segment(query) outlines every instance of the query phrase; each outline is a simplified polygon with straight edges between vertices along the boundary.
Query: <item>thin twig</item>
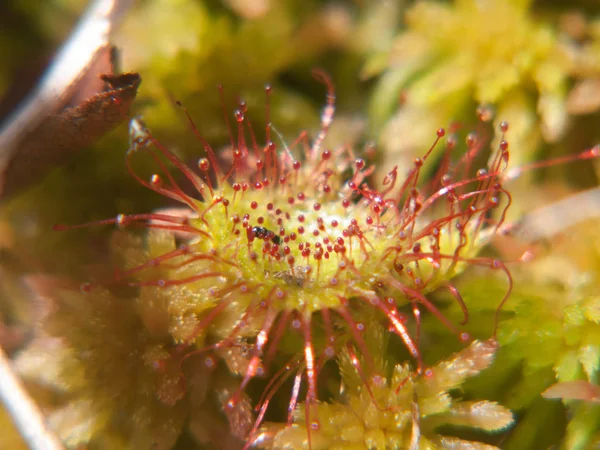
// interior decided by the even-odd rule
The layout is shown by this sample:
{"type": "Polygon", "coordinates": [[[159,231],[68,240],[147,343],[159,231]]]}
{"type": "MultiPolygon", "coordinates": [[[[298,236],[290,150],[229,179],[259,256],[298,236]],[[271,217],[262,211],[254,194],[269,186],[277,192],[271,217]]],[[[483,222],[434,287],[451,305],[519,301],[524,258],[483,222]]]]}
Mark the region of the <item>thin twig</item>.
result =
{"type": "Polygon", "coordinates": [[[28,394],[23,384],[14,371],[10,361],[2,349],[0,347],[0,400],[13,420],[22,437],[31,450],[65,450],[60,441],[46,425],[43,414],[28,394]]]}

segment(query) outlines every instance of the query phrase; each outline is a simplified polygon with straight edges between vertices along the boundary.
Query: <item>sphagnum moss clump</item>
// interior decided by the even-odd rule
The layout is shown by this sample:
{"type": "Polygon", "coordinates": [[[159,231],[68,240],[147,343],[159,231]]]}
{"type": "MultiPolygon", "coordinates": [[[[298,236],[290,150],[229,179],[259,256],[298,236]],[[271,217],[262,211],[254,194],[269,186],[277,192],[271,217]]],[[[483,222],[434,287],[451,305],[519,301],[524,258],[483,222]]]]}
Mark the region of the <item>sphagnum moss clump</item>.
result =
{"type": "MultiPolygon", "coordinates": [[[[498,346],[495,340],[475,341],[467,348],[430,368],[423,376],[416,376],[408,363],[390,365],[384,355],[389,350],[387,335],[382,327],[374,325],[364,334],[370,348],[377,356],[374,369],[377,375],[365,383],[364,375],[358,365],[359,357],[349,348],[343,349],[338,358],[344,389],[338,401],[321,404],[316,412],[322,425],[312,429],[312,449],[338,448],[343,449],[365,448],[378,449],[395,448],[402,449],[413,448],[442,449],[446,448],[491,450],[497,447],[438,432],[439,425],[475,428],[489,432],[500,432],[512,424],[513,418],[510,411],[494,402],[486,401],[465,401],[454,396],[449,392],[459,387],[465,379],[475,376],[491,364],[498,346]]],[[[290,426],[274,423],[266,423],[257,436],[255,443],[263,448],[307,448],[306,436],[307,432],[303,418],[305,405],[301,403],[294,413],[294,424],[290,426]]]]}
{"type": "MultiPolygon", "coordinates": [[[[419,172],[446,131],[439,129],[435,142],[403,179],[395,167],[384,176],[381,190],[372,189],[367,180],[374,170],[347,148],[326,149],[323,144],[334,116],[335,96],[331,80],[319,71],[315,76],[327,86],[327,103],[323,111],[320,130],[311,143],[303,132],[292,144],[276,144],[267,106],[266,145],[260,146],[245,116],[246,106],[242,101],[235,113],[237,138],[232,133],[228,168],[223,170],[225,159],[211,148],[188,116],[190,126],[207,153],[198,162],[198,173],[158,141],[138,118],[131,123],[131,147],[126,158],[128,169],[141,185],[184,205],[180,209],[144,214],[121,215],[98,223],[115,223],[125,229],[136,225],[149,228],[146,250],[121,232],[115,236],[126,267],[113,280],[139,288],[138,308],[145,327],[177,348],[181,366],[194,354],[212,352],[224,360],[230,371],[241,376],[240,387],[223,401],[223,409],[232,422],[232,432],[252,443],[273,393],[266,395],[255,408],[260,412],[253,426],[237,412],[240,407],[248,413],[246,390],[251,379],[265,374],[283,342],[300,342],[290,363],[275,373],[270,389],[276,389],[291,372],[296,371],[288,411],[293,412],[300,401],[301,385],[305,379],[305,420],[311,430],[320,427],[312,409],[318,407],[317,378],[324,364],[343,349],[355,348],[372,377],[379,376],[363,335],[373,322],[365,322],[362,307],[376,312],[392,334],[398,335],[416,362],[417,375],[426,373],[419,345],[421,308],[428,310],[465,342],[471,338],[457,329],[426,296],[439,286],[449,288],[468,318],[468,310],[450,280],[468,265],[481,265],[504,272],[508,279],[507,294],[498,304],[505,302],[513,282],[503,262],[476,255],[502,223],[511,198],[503,185],[508,158],[508,143],[503,139],[488,168],[471,173],[474,160],[485,146],[484,140],[472,134],[467,140],[468,150],[455,164],[450,159],[455,142],[449,139],[435,176],[424,186],[420,184],[419,172]],[[160,171],[148,180],[134,172],[131,160],[140,153],[150,154],[160,171]],[[196,195],[189,195],[166,167],[172,163],[193,187],[196,195]],[[410,325],[402,306],[413,312],[415,326],[410,325]]],[[[83,292],[96,288],[93,284],[83,285],[83,292]]],[[[501,123],[501,132],[507,132],[508,124],[501,123]]],[[[267,100],[272,88],[266,87],[267,100]]]]}
{"type": "Polygon", "coordinates": [[[471,0],[437,1],[414,1],[405,13],[405,26],[394,40],[386,57],[376,53],[366,67],[365,74],[383,73],[372,96],[371,117],[381,133],[377,136],[387,152],[386,158],[407,161],[407,155],[414,155],[427,130],[436,124],[462,117],[472,102],[496,110],[496,126],[503,119],[511,123],[512,160],[520,164],[530,161],[543,142],[555,143],[564,138],[576,115],[597,111],[598,103],[592,87],[599,74],[598,54],[594,26],[583,21],[583,31],[588,37],[582,42],[561,32],[551,14],[540,14],[546,3],[527,0],[471,0]],[[398,95],[402,96],[402,105],[397,109],[398,95]],[[576,82],[577,89],[570,88],[576,82]]]}

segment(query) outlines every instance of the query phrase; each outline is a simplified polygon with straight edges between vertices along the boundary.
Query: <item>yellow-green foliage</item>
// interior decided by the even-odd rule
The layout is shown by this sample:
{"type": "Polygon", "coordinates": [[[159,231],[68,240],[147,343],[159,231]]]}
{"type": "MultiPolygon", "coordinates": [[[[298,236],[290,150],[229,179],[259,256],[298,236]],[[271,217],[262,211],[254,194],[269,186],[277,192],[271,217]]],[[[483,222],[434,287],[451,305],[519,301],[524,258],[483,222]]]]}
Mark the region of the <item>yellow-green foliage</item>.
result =
{"type": "Polygon", "coordinates": [[[391,156],[410,151],[423,140],[426,131],[438,124],[461,118],[474,105],[493,105],[496,112],[495,121],[506,120],[511,124],[511,142],[514,148],[513,159],[522,162],[530,159],[540,143],[540,137],[551,143],[563,137],[568,125],[567,97],[572,81],[579,78],[598,78],[599,54],[593,50],[595,44],[581,46],[563,32],[553,23],[536,16],[529,0],[457,0],[452,2],[423,1],[414,3],[406,13],[406,29],[396,37],[386,60],[377,54],[365,70],[369,74],[379,72],[386,67],[371,100],[371,112],[376,130],[381,130],[380,141],[391,156]],[[401,89],[405,89],[404,102],[391,118],[401,89]]]}
{"type": "Polygon", "coordinates": [[[178,361],[170,357],[168,341],[155,340],[141,323],[135,299],[117,297],[102,288],[86,293],[74,289],[51,285],[48,289],[52,310],[46,322],[45,328],[49,335],[60,337],[64,346],[58,366],[60,383],[65,386],[71,398],[69,402],[49,417],[70,447],[115,435],[127,436],[129,444],[139,448],[144,448],[155,442],[158,448],[170,448],[181,431],[187,412],[186,402],[178,402],[184,394],[179,372],[178,361]]]}
{"type": "MultiPolygon", "coordinates": [[[[554,243],[546,249],[538,248],[539,256],[534,260],[513,270],[515,286],[508,309],[499,325],[499,337],[500,351],[496,362],[484,378],[475,381],[467,390],[487,397],[502,399],[511,409],[522,412],[525,417],[517,426],[507,448],[522,448],[523,443],[550,442],[557,438],[563,424],[564,411],[556,400],[540,399],[541,392],[557,381],[588,380],[597,384],[600,364],[600,291],[597,286],[600,263],[600,245],[595,230],[598,221],[589,221],[567,230],[564,234],[553,237],[554,243]],[[555,423],[552,433],[533,432],[534,429],[544,430],[548,423],[555,423]],[[512,381],[505,386],[503,379],[512,381]]],[[[600,407],[579,401],[565,401],[572,416],[567,427],[565,442],[566,448],[592,448],[598,437],[593,435],[600,421],[600,407]]],[[[473,276],[463,287],[468,303],[483,295],[479,277],[473,276]]],[[[485,301],[477,307],[488,308],[485,301]]],[[[492,292],[497,289],[494,282],[492,292]]]]}
{"type": "Polygon", "coordinates": [[[513,420],[511,412],[493,401],[464,401],[454,395],[465,379],[475,376],[488,367],[493,359],[498,345],[492,340],[473,342],[469,347],[430,368],[423,375],[416,375],[408,364],[390,363],[386,332],[373,322],[366,327],[365,340],[374,353],[372,365],[349,350],[343,351],[339,358],[340,371],[342,375],[342,389],[336,402],[322,403],[311,408],[310,419],[311,430],[307,430],[305,405],[300,405],[294,413],[294,424],[290,427],[277,424],[266,424],[261,431],[259,446],[269,448],[308,448],[307,431],[310,435],[313,449],[409,448],[430,449],[491,449],[496,447],[459,438],[439,431],[440,427],[478,428],[487,432],[499,432],[510,426],[513,420]]]}

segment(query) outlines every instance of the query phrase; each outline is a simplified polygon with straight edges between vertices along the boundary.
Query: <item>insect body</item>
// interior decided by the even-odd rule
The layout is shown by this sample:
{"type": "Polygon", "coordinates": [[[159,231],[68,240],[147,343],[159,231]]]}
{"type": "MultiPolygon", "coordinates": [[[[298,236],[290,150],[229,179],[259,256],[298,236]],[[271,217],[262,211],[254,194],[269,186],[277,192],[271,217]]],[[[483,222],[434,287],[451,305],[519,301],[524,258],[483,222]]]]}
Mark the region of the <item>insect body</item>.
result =
{"type": "Polygon", "coordinates": [[[271,231],[266,228],[259,226],[255,226],[251,229],[255,237],[261,239],[265,240],[269,240],[278,245],[281,243],[280,237],[276,235],[273,231],[271,231]]]}

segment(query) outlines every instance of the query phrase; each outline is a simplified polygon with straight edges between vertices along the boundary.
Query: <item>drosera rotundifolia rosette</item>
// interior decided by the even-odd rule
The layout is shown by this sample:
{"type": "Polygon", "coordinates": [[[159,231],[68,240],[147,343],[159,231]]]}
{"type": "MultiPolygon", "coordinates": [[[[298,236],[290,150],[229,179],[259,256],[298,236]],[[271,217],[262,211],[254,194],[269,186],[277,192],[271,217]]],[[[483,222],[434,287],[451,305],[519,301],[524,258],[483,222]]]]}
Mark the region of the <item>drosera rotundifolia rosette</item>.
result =
{"type": "MultiPolygon", "coordinates": [[[[261,445],[255,439],[275,389],[293,375],[288,422],[302,399],[309,447],[312,432],[319,432],[318,376],[324,365],[344,351],[362,355],[351,359],[360,376],[381,377],[364,337],[370,325],[364,318],[366,310],[390,333],[398,336],[414,360],[415,376],[433,376],[424,364],[420,345],[421,313],[428,311],[465,343],[472,339],[441,313],[427,295],[438,288],[447,289],[461,306],[466,324],[469,311],[451,280],[471,264],[502,272],[506,278],[506,294],[498,300],[496,319],[513,286],[510,273],[503,261],[477,255],[502,225],[512,197],[503,184],[516,173],[507,171],[509,156],[506,122],[500,125],[502,137],[486,168],[475,169],[474,162],[486,149],[486,139],[470,133],[465,154],[453,159],[454,139],[448,138],[431,179],[424,183],[419,173],[447,133],[439,128],[431,146],[405,175],[394,167],[376,181],[377,172],[348,147],[330,148],[323,146],[335,113],[335,92],[330,78],[318,70],[313,75],[327,88],[327,101],[322,113],[320,130],[311,142],[305,132],[287,144],[270,122],[269,98],[272,90],[267,86],[265,144],[261,146],[246,116],[246,104],[241,101],[235,115],[228,156],[219,155],[205,140],[183,106],[191,129],[206,152],[193,169],[157,140],[139,118],[131,120],[131,145],[126,157],[127,168],[140,184],[182,205],[178,208],[153,213],[124,215],[90,224],[54,227],[61,230],[96,224],[115,224],[124,229],[137,226],[148,228],[146,259],[141,261],[139,252],[125,260],[125,266],[109,282],[83,284],[82,291],[89,292],[101,284],[123,283],[139,289],[141,321],[151,328],[159,315],[181,366],[196,355],[217,355],[241,380],[237,389],[222,405],[228,417],[243,403],[248,385],[256,377],[273,376],[267,392],[255,407],[254,424],[233,432],[251,444],[261,445]],[[133,171],[132,159],[149,154],[159,170],[148,179],[133,171]],[[284,367],[272,367],[283,341],[292,358],[284,367]],[[193,187],[194,195],[185,190],[168,168],[173,165],[193,187]],[[289,350],[290,342],[297,344],[297,353],[289,350]]],[[[597,147],[567,159],[580,160],[598,156],[597,147]]]]}

